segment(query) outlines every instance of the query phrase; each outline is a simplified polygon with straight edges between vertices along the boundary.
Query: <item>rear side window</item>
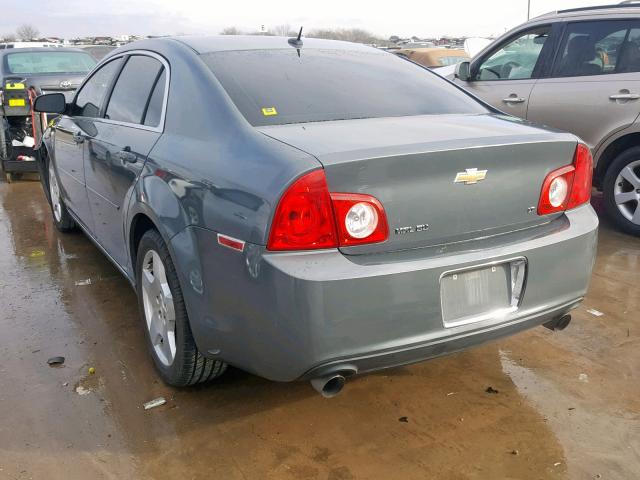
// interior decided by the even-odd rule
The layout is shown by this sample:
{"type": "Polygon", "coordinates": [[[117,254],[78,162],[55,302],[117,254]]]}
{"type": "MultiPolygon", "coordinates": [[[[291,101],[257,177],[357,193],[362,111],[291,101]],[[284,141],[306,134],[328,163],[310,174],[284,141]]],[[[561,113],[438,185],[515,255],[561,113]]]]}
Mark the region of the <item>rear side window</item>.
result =
{"type": "Polygon", "coordinates": [[[104,100],[110,86],[120,64],[120,60],[116,60],[108,63],[103,66],[93,74],[89,80],[83,85],[76,98],[74,109],[74,115],[88,117],[98,117],[104,100]]]}
{"type": "Polygon", "coordinates": [[[154,86],[163,67],[159,61],[147,56],[135,55],[130,57],[119,76],[112,93],[106,111],[105,118],[116,121],[137,124],[142,124],[147,105],[154,86]]]}
{"type": "Polygon", "coordinates": [[[616,73],[640,72],[640,21],[615,21],[578,22],[569,24],[565,32],[558,57],[554,67],[554,75],[559,77],[601,75],[616,73]]]}
{"type": "Polygon", "coordinates": [[[151,126],[155,127],[159,125],[161,118],[162,111],[164,100],[164,96],[166,84],[166,72],[163,68],[156,81],[152,94],[149,101],[143,124],[147,126],[151,126]]]}
{"type": "Polygon", "coordinates": [[[355,50],[301,49],[300,54],[293,48],[288,49],[217,52],[202,55],[202,60],[208,65],[245,118],[254,126],[364,118],[459,113],[477,114],[488,112],[481,104],[440,77],[395,55],[375,50],[355,50]]]}

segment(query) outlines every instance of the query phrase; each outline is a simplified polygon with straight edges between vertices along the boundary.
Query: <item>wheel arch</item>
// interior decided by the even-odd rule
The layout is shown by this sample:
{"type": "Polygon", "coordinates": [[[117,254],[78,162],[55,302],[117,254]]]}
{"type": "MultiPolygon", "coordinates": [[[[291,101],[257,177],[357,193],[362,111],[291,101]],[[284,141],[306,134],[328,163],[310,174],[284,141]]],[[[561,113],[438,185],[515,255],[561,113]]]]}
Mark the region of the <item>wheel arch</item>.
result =
{"type": "Polygon", "coordinates": [[[137,253],[139,244],[142,237],[147,231],[152,230],[158,231],[162,237],[159,229],[150,217],[146,213],[140,212],[135,214],[130,223],[128,239],[129,255],[133,273],[134,273],[133,278],[135,278],[135,268],[137,260],[137,253]]]}
{"type": "Polygon", "coordinates": [[[640,131],[635,131],[626,133],[616,138],[605,146],[597,158],[597,162],[594,173],[594,184],[598,189],[602,189],[602,183],[607,170],[609,166],[620,154],[629,149],[635,147],[640,146],[640,131]]]}

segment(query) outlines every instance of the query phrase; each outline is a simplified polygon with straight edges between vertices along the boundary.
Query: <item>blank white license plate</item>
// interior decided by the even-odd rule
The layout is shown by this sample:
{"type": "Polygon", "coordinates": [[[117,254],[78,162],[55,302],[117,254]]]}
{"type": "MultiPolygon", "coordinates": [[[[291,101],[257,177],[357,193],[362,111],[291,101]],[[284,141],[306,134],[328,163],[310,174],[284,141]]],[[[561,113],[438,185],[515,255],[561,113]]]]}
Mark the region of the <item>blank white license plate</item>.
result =
{"type": "Polygon", "coordinates": [[[477,269],[446,273],[441,279],[441,301],[443,320],[445,327],[451,327],[484,320],[491,318],[497,318],[515,310],[520,296],[525,263],[519,259],[518,261],[482,267],[477,269]]]}

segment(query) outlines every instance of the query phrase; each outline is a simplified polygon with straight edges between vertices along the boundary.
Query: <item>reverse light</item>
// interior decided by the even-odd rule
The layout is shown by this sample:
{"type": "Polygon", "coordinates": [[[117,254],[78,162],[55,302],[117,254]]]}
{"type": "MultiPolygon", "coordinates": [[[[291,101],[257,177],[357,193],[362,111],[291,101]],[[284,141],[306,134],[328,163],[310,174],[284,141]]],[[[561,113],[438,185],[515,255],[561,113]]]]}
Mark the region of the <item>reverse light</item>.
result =
{"type": "Polygon", "coordinates": [[[369,195],[346,193],[329,193],[324,171],[320,169],[304,175],[294,182],[283,195],[277,207],[272,224],[267,249],[272,251],[332,248],[381,242],[388,238],[388,226],[383,206],[377,199],[369,195]]]}
{"type": "Polygon", "coordinates": [[[545,215],[575,208],[590,201],[591,193],[593,166],[593,160],[589,149],[586,145],[579,143],[575,151],[573,164],[562,167],[549,173],[543,183],[537,211],[538,215],[545,215]]]}
{"type": "Polygon", "coordinates": [[[567,180],[564,176],[557,176],[551,183],[549,188],[548,201],[552,207],[558,207],[564,203],[567,198],[569,186],[567,180]]]}
{"type": "Polygon", "coordinates": [[[340,247],[383,242],[388,238],[388,228],[385,211],[382,205],[375,197],[364,194],[340,193],[330,193],[336,220],[340,247]]]}
{"type": "Polygon", "coordinates": [[[345,216],[345,225],[347,233],[354,238],[361,239],[370,236],[377,227],[378,223],[378,216],[375,208],[369,204],[361,202],[352,206],[345,216]]]}

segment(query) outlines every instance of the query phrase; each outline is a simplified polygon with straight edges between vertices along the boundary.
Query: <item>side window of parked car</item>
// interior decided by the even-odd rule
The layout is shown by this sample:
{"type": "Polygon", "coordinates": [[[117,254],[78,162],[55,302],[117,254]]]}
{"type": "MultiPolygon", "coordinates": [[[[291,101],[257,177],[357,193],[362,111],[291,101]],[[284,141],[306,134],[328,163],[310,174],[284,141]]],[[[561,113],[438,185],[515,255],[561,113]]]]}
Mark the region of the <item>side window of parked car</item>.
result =
{"type": "Polygon", "coordinates": [[[567,27],[560,48],[560,52],[554,67],[553,75],[558,77],[598,75],[616,73],[636,72],[640,71],[640,22],[617,21],[571,22],[567,27]]]}
{"type": "Polygon", "coordinates": [[[557,77],[573,77],[591,75],[602,75],[614,73],[640,72],[640,21],[613,20],[607,21],[570,23],[567,27],[554,68],[553,75],[557,77]]]}
{"type": "Polygon", "coordinates": [[[536,66],[539,60],[544,44],[549,37],[550,27],[541,27],[534,30],[530,30],[517,38],[505,44],[482,62],[475,79],[482,81],[493,80],[527,79],[532,78],[536,66]]]}
{"type": "Polygon", "coordinates": [[[100,109],[107,93],[113,78],[119,68],[120,60],[115,60],[106,64],[93,74],[78,93],[73,110],[74,116],[93,117],[99,117],[100,109]]]}
{"type": "Polygon", "coordinates": [[[161,120],[162,110],[164,102],[164,98],[166,83],[166,72],[163,68],[156,81],[144,118],[143,124],[147,126],[152,126],[154,127],[159,125],[161,120]]]}
{"type": "Polygon", "coordinates": [[[151,94],[163,68],[162,63],[150,56],[134,55],[129,58],[116,83],[110,98],[106,111],[105,118],[112,120],[135,124],[142,124],[151,94]]]}

